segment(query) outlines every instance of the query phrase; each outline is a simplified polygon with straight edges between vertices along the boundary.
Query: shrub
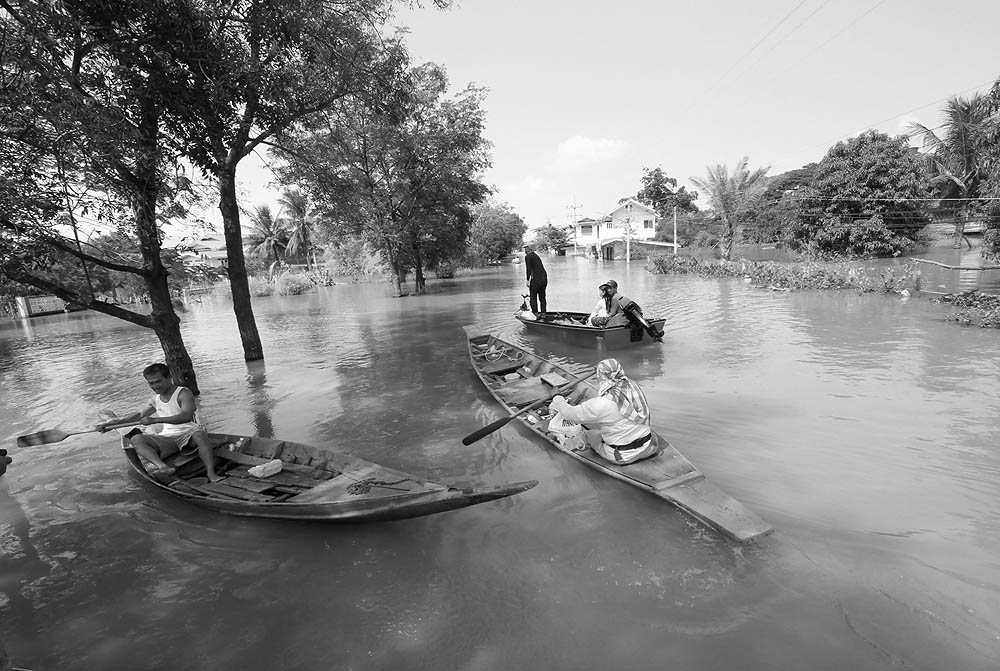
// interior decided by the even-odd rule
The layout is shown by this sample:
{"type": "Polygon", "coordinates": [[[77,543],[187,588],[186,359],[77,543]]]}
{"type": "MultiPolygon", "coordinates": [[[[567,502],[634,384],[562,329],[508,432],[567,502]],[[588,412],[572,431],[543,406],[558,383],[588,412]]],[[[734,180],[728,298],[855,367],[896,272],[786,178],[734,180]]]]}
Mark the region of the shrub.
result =
{"type": "Polygon", "coordinates": [[[825,263],[812,261],[792,263],[714,260],[700,260],[695,258],[667,255],[651,257],[648,269],[655,273],[688,273],[711,277],[746,277],[755,285],[778,289],[855,289],[865,292],[895,293],[916,288],[917,269],[914,263],[883,268],[867,268],[856,262],[825,263]]]}
{"type": "Polygon", "coordinates": [[[275,294],[284,296],[289,295],[299,295],[313,290],[316,285],[306,274],[294,273],[285,273],[276,277],[273,284],[273,290],[275,294]]]}

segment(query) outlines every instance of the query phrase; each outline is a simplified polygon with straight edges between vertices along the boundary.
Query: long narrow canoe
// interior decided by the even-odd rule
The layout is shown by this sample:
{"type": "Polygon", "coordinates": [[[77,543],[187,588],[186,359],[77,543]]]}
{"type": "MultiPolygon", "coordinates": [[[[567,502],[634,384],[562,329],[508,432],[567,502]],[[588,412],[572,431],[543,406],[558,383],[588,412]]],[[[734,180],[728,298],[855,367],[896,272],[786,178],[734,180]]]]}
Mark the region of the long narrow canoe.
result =
{"type": "Polygon", "coordinates": [[[124,449],[129,464],[135,473],[152,487],[214,511],[240,516],[305,520],[322,520],[351,522],[405,519],[457,509],[517,494],[535,486],[538,481],[526,481],[493,488],[456,488],[420,479],[412,475],[328,449],[288,441],[228,434],[209,434],[214,449],[216,470],[223,478],[217,482],[208,482],[200,459],[195,455],[180,456],[173,462],[177,470],[173,476],[155,476],[147,471],[134,449],[124,449]],[[267,477],[253,477],[248,469],[274,459],[281,459],[283,470],[267,477]]]}
{"type": "MultiPolygon", "coordinates": [[[[590,449],[580,452],[561,445],[556,435],[548,430],[551,415],[546,403],[537,408],[518,415],[517,419],[552,446],[587,466],[621,481],[649,492],[671,503],[704,523],[741,542],[748,542],[771,533],[773,528],[741,503],[710,483],[685,457],[662,437],[657,435],[663,450],[658,456],[623,466],[614,464],[603,459],[590,449]]],[[[470,359],[477,374],[490,392],[510,415],[550,396],[557,390],[551,384],[562,385],[564,381],[571,381],[577,376],[568,370],[492,335],[475,335],[467,328],[470,359]]],[[[597,394],[597,388],[588,380],[584,380],[561,392],[570,403],[576,404],[597,394]]]]}
{"type": "MultiPolygon", "coordinates": [[[[535,319],[523,316],[522,310],[513,314],[525,327],[528,331],[556,338],[563,342],[577,346],[586,347],[601,344],[610,349],[619,349],[627,346],[656,342],[641,326],[629,325],[614,326],[609,328],[591,326],[587,324],[589,313],[569,312],[551,312],[538,314],[535,319]]],[[[658,331],[662,331],[666,319],[652,318],[646,321],[658,331]]]]}

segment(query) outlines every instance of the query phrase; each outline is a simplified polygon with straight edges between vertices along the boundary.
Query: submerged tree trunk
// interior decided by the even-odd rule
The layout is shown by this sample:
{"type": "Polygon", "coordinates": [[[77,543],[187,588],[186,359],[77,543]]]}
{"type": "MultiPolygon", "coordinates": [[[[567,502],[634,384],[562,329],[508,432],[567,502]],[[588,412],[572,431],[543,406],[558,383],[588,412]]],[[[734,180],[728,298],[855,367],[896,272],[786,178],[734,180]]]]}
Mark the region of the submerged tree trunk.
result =
{"type": "Polygon", "coordinates": [[[226,168],[218,176],[220,192],[220,209],[223,220],[228,262],[227,271],[231,289],[234,311],[246,361],[260,360],[264,358],[262,346],[253,312],[246,268],[238,205],[235,186],[235,168],[226,168]]]}
{"type": "Polygon", "coordinates": [[[732,253],[734,241],[734,227],[732,221],[727,219],[724,223],[723,234],[720,241],[720,254],[722,259],[727,261],[730,260],[732,253]]]}
{"type": "Polygon", "coordinates": [[[957,249],[961,248],[962,242],[964,238],[964,231],[967,218],[967,206],[964,202],[956,211],[956,219],[954,231],[953,248],[957,249]]]}
{"type": "Polygon", "coordinates": [[[426,282],[422,268],[422,258],[419,245],[415,240],[412,247],[414,261],[415,279],[415,287],[414,291],[416,295],[421,295],[425,293],[425,288],[426,282]]]}
{"type": "Polygon", "coordinates": [[[168,273],[162,262],[160,240],[156,219],[156,203],[160,193],[158,136],[159,132],[159,108],[154,96],[146,96],[141,101],[142,109],[140,125],[140,133],[143,143],[136,161],[137,182],[132,198],[132,209],[143,262],[142,275],[148,291],[152,309],[145,326],[153,329],[159,339],[165,358],[165,362],[177,383],[187,387],[196,395],[200,393],[192,362],[184,344],[180,330],[180,320],[174,308],[169,291],[168,273]]]}

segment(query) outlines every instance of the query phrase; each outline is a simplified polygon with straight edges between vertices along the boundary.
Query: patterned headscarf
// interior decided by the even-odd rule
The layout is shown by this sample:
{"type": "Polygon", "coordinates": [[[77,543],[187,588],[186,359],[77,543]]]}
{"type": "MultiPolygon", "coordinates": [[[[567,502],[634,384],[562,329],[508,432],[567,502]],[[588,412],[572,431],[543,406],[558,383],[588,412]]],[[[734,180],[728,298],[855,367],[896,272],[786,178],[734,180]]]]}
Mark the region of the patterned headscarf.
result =
{"type": "Polygon", "coordinates": [[[616,359],[609,358],[601,361],[597,367],[597,373],[599,385],[599,394],[606,397],[615,402],[620,413],[625,417],[633,421],[646,424],[650,424],[650,413],[648,403],[641,389],[625,375],[624,371],[616,359]]]}

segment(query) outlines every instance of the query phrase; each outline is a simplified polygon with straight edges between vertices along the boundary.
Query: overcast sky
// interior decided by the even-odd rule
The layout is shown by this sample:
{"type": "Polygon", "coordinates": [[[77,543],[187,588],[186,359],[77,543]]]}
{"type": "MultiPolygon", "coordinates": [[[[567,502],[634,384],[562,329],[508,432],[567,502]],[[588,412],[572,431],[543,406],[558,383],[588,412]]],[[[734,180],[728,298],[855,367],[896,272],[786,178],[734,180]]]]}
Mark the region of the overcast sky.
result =
{"type": "MultiPolygon", "coordinates": [[[[1000,0],[761,0],[753,3],[745,0],[460,0],[448,11],[428,7],[400,12],[394,22],[409,29],[407,41],[414,62],[434,61],[446,67],[454,91],[472,83],[486,88],[487,137],[493,144],[493,168],[485,175],[498,200],[508,202],[532,228],[610,212],[621,197],[637,193],[643,168],[659,167],[691,190],[690,177],[703,175],[711,163],[731,165],[747,154],[752,168],[770,165],[772,175],[820,160],[831,145],[873,127],[896,136],[913,120],[936,127],[944,99],[985,89],[1000,76],[1000,0]]],[[[248,179],[260,179],[251,168],[248,179]]]]}

